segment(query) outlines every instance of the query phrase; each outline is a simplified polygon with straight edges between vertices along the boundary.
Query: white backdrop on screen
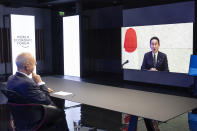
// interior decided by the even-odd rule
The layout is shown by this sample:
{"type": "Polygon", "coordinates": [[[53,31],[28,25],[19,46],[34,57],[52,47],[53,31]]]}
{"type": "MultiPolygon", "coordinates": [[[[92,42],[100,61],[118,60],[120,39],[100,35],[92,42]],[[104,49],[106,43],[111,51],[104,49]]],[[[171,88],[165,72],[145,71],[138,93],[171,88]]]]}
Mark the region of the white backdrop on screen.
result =
{"type": "Polygon", "coordinates": [[[159,50],[167,55],[168,63],[169,68],[170,72],[188,73],[190,56],[193,52],[193,23],[181,23],[177,24],[170,24],[160,25],[142,26],[126,27],[122,27],[121,31],[122,55],[122,63],[129,59],[129,63],[125,64],[123,68],[126,69],[136,69],[140,70],[141,68],[142,63],[143,59],[145,53],[151,51],[150,46],[150,38],[154,36],[157,36],[160,40],[160,46],[159,50]],[[133,28],[136,32],[137,36],[137,48],[134,52],[130,53],[126,52],[124,48],[124,42],[126,30],[129,28],[133,28]]]}
{"type": "Polygon", "coordinates": [[[76,16],[72,16],[66,17],[63,18],[63,30],[64,48],[64,75],[75,76],[80,77],[80,49],[79,31],[79,17],[77,14],[76,16]]]}
{"type": "Polygon", "coordinates": [[[15,73],[17,68],[16,67],[15,60],[18,54],[22,53],[23,52],[27,52],[31,53],[34,57],[35,59],[35,18],[34,16],[24,15],[16,15],[12,14],[10,15],[11,19],[11,34],[12,52],[12,64],[13,74],[15,73]]]}

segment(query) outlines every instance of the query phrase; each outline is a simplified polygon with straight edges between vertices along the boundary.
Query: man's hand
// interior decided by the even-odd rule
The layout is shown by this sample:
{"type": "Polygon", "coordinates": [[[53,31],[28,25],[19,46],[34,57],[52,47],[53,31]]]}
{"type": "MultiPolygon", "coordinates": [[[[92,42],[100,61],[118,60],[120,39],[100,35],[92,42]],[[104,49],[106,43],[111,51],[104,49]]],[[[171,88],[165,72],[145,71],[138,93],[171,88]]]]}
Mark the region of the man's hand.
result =
{"type": "Polygon", "coordinates": [[[32,73],[32,78],[35,83],[39,83],[43,81],[42,80],[40,76],[41,75],[38,75],[34,73],[32,73]]]}
{"type": "Polygon", "coordinates": [[[150,71],[159,71],[155,68],[150,68],[150,71]]]}
{"type": "Polygon", "coordinates": [[[50,88],[48,88],[49,93],[52,93],[54,91],[50,88]]]}

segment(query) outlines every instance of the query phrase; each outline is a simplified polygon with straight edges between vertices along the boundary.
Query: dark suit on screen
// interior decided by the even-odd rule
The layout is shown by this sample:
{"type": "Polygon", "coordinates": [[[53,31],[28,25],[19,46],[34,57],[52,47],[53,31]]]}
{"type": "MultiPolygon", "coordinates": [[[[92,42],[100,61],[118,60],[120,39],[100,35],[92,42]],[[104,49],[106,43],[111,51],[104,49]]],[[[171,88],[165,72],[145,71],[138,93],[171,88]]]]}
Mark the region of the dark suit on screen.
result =
{"type": "Polygon", "coordinates": [[[163,52],[158,52],[157,61],[156,67],[154,67],[153,60],[153,58],[152,51],[149,52],[144,55],[144,57],[143,62],[141,68],[141,70],[150,70],[151,68],[155,68],[159,71],[169,71],[168,66],[168,62],[166,54],[162,53],[163,52]]]}
{"type": "MultiPolygon", "coordinates": [[[[8,89],[16,92],[23,97],[23,99],[10,96],[8,99],[10,101],[15,103],[26,104],[32,103],[49,105],[56,105],[56,102],[54,101],[52,101],[50,95],[48,91],[48,88],[44,85],[46,84],[40,85],[39,85],[25,75],[19,72],[18,72],[14,75],[10,76],[7,82],[7,87],[8,89]],[[55,104],[53,103],[55,102],[55,104]]],[[[68,131],[68,128],[67,123],[65,119],[65,114],[66,113],[62,112],[61,117],[62,115],[61,120],[56,126],[57,131],[68,131]]]]}

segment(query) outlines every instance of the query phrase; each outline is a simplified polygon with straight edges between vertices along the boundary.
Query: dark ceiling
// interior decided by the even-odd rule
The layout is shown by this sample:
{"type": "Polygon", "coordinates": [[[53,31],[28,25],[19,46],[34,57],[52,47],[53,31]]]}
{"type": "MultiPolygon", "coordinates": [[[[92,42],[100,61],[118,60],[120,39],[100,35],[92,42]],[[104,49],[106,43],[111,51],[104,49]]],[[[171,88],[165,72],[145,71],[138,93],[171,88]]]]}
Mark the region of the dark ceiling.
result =
{"type": "MultiPolygon", "coordinates": [[[[33,7],[44,8],[48,8],[58,10],[65,10],[70,8],[71,9],[75,9],[77,4],[75,3],[80,3],[81,7],[82,10],[86,10],[90,9],[101,8],[111,6],[116,6],[121,5],[125,8],[133,8],[145,6],[156,5],[161,4],[165,4],[179,2],[188,1],[188,0],[0,0],[0,4],[4,5],[4,6],[16,8],[23,7],[33,7]]],[[[194,0],[190,0],[189,1],[193,1],[194,0]]]]}

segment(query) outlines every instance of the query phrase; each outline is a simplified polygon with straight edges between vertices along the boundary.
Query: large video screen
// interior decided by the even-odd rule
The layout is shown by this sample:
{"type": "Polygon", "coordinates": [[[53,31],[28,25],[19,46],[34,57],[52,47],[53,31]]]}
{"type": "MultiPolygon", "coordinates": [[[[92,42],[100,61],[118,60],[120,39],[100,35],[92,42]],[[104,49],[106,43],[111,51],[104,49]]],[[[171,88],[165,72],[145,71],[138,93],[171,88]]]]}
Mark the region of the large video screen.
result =
{"type": "Polygon", "coordinates": [[[189,63],[191,54],[193,54],[193,22],[187,23],[165,24],[156,25],[134,26],[126,27],[122,27],[121,30],[122,64],[123,69],[131,69],[140,70],[155,71],[151,69],[154,68],[158,71],[165,71],[181,73],[188,73],[189,67],[189,63]],[[156,56],[153,55],[156,54],[156,56]]]}

